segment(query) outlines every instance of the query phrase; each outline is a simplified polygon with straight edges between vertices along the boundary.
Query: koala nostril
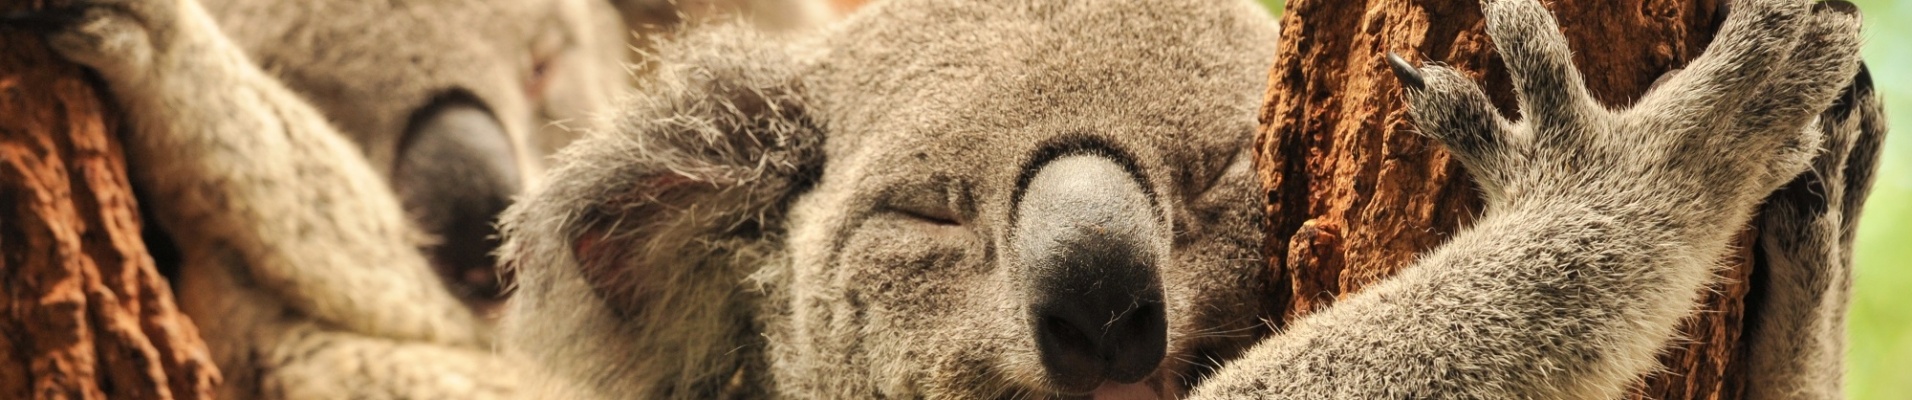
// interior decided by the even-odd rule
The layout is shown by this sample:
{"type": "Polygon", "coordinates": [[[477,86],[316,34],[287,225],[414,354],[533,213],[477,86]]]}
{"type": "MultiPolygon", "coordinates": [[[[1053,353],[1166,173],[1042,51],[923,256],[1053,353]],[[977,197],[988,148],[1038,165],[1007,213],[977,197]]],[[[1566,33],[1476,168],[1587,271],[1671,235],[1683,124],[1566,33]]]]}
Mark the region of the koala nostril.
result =
{"type": "Polygon", "coordinates": [[[1046,316],[1042,318],[1037,330],[1038,347],[1042,354],[1045,367],[1050,370],[1050,376],[1066,390],[1072,392],[1086,392],[1098,384],[1101,379],[1104,362],[1101,358],[1094,336],[1066,318],[1055,316],[1046,316]]]}
{"type": "Polygon", "coordinates": [[[1126,383],[1138,382],[1149,376],[1165,356],[1166,344],[1166,323],[1158,289],[1143,287],[1122,288],[1103,286],[1080,292],[1065,292],[1035,306],[1039,315],[1036,330],[1038,349],[1051,378],[1064,389],[1070,391],[1085,391],[1093,389],[1104,380],[1126,383]]]}
{"type": "Polygon", "coordinates": [[[1122,383],[1133,383],[1141,381],[1155,371],[1166,353],[1166,323],[1163,308],[1157,297],[1156,302],[1140,304],[1129,310],[1118,321],[1111,321],[1111,328],[1105,336],[1104,350],[1110,364],[1107,379],[1122,383]]]}
{"type": "Polygon", "coordinates": [[[1067,320],[1057,317],[1049,316],[1044,318],[1041,333],[1048,336],[1060,345],[1067,346],[1084,346],[1092,352],[1094,347],[1093,339],[1067,320]]]}

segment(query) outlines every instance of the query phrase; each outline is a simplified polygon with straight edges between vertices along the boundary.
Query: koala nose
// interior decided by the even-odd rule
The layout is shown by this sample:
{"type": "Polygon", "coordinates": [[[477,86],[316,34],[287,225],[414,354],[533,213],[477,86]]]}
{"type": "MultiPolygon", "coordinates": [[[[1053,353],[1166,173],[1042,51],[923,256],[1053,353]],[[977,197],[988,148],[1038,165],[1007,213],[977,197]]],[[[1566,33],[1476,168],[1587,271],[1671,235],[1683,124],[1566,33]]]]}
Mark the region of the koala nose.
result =
{"type": "Polygon", "coordinates": [[[1110,158],[1097,155],[1064,156],[1042,166],[1025,187],[1017,209],[1013,241],[1026,284],[1030,321],[1041,361],[1052,382],[1067,393],[1088,393],[1106,380],[1124,383],[1136,383],[1153,373],[1166,353],[1166,324],[1162,289],[1156,265],[1167,250],[1166,234],[1161,232],[1148,195],[1135,177],[1110,158]]]}
{"type": "Polygon", "coordinates": [[[446,285],[457,296],[481,312],[503,297],[505,284],[497,274],[491,252],[498,244],[493,222],[522,188],[521,174],[510,138],[491,113],[471,102],[453,101],[427,106],[415,113],[393,169],[391,183],[413,219],[423,231],[439,239],[427,254],[446,285]]]}

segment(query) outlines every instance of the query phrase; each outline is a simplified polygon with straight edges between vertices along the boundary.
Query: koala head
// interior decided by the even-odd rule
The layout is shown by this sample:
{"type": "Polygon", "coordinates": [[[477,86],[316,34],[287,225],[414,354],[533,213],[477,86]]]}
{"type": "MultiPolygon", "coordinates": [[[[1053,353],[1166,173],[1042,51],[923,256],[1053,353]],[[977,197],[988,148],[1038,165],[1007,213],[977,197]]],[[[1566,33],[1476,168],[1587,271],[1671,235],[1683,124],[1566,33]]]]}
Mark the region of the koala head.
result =
{"type": "Polygon", "coordinates": [[[568,129],[584,129],[592,113],[607,111],[612,90],[626,81],[621,67],[620,23],[597,8],[608,9],[602,2],[583,0],[330,0],[289,2],[232,0],[205,0],[226,33],[248,51],[256,63],[321,110],[341,132],[358,144],[375,169],[382,172],[424,232],[437,238],[427,252],[456,295],[478,303],[491,303],[502,295],[489,253],[495,246],[492,219],[542,171],[542,157],[574,136],[568,129]]]}
{"type": "Polygon", "coordinates": [[[661,79],[625,108],[614,129],[593,134],[561,152],[544,188],[506,213],[504,260],[519,272],[520,291],[505,321],[507,340],[586,393],[701,398],[729,392],[773,392],[796,397],[991,398],[1178,393],[1265,334],[1258,204],[1249,151],[1276,26],[1264,11],[1251,2],[896,1],[875,3],[816,37],[785,39],[719,29],[665,46],[661,79]]]}

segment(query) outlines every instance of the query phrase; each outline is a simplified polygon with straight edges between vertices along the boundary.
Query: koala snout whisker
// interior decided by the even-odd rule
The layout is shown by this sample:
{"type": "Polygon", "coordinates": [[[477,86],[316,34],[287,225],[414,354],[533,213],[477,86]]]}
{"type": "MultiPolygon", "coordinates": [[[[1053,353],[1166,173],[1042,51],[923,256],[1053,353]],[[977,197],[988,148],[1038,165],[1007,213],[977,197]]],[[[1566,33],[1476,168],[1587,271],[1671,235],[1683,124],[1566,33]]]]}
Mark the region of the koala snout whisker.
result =
{"type": "Polygon", "coordinates": [[[1107,382],[1137,383],[1153,375],[1165,357],[1167,328],[1163,289],[1157,266],[1167,250],[1161,226],[1140,183],[1116,162],[1100,155],[1065,156],[1042,165],[1025,188],[1013,233],[1027,291],[1029,318],[1038,355],[1052,385],[1064,393],[1088,393],[1107,382]]]}

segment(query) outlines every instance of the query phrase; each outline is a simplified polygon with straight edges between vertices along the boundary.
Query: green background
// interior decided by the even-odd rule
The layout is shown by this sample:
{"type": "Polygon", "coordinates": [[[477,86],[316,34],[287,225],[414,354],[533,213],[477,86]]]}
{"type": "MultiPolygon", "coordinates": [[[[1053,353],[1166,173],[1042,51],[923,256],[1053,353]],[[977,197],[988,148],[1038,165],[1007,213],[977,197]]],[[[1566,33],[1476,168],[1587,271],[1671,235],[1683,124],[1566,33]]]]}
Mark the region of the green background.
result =
{"type": "MultiPolygon", "coordinates": [[[[1912,360],[1912,271],[1905,268],[1905,260],[1912,260],[1912,168],[1912,141],[1903,134],[1888,134],[1880,173],[1862,219],[1856,257],[1855,288],[1850,311],[1847,386],[1848,395],[1854,399],[1912,399],[1912,363],[1904,360],[1912,360]]],[[[1912,52],[1908,44],[1894,39],[1912,38],[1912,27],[1897,24],[1912,21],[1912,2],[1888,0],[1853,0],[1862,10],[1867,22],[1865,56],[1887,104],[1889,121],[1912,121],[1912,52]]],[[[1262,0],[1273,10],[1280,10],[1284,1],[1262,0]]]]}

